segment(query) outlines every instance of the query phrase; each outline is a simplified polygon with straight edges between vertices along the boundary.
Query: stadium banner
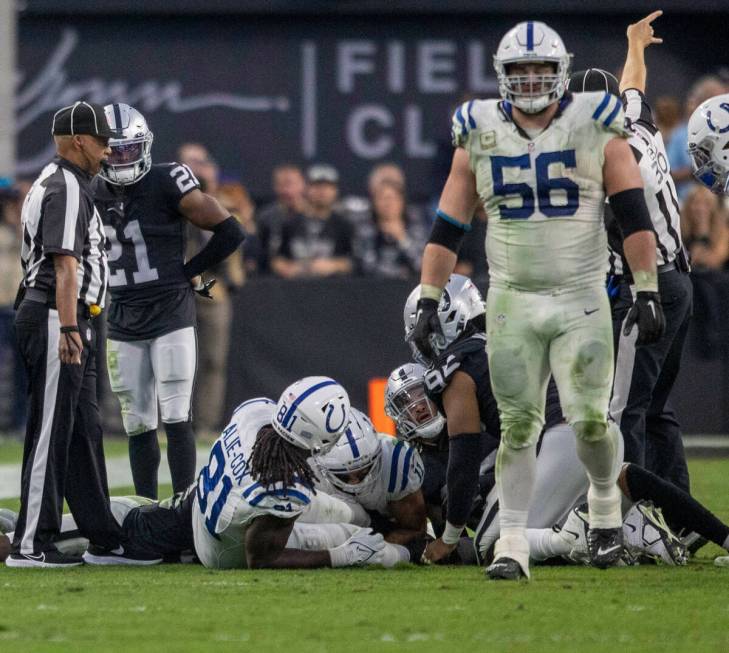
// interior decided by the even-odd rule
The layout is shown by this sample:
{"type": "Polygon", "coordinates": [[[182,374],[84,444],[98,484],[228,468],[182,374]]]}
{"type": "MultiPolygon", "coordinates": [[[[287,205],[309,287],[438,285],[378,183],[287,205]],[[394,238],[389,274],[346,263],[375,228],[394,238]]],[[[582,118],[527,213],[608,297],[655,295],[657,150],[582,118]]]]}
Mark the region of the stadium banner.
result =
{"type": "MultiPolygon", "coordinates": [[[[79,98],[100,103],[125,102],[137,107],[147,118],[154,133],[153,160],[172,161],[181,142],[196,141],[207,145],[226,176],[242,179],[256,199],[270,195],[271,168],[279,162],[330,162],[340,170],[343,194],[364,194],[366,175],[374,164],[389,159],[405,166],[411,198],[420,201],[437,196],[447,173],[452,153],[449,131],[453,109],[464,99],[495,96],[499,90],[491,58],[501,36],[523,16],[501,14],[475,20],[459,14],[421,17],[324,16],[293,20],[277,15],[231,18],[224,16],[89,16],[63,19],[33,13],[20,17],[17,82],[18,177],[32,177],[52,157],[53,147],[49,135],[52,113],[79,98]]],[[[724,51],[723,22],[697,15],[690,23],[665,22],[660,33],[668,45],[649,52],[649,97],[683,92],[698,75],[716,66],[715,53],[724,51]]],[[[625,19],[595,21],[591,16],[544,16],[562,34],[577,68],[595,66],[616,70],[624,60],[625,19]]]]}
{"type": "MultiPolygon", "coordinates": [[[[297,281],[266,279],[250,281],[235,295],[226,405],[228,415],[242,400],[261,395],[276,398],[284,387],[298,378],[309,375],[328,375],[339,381],[348,390],[353,406],[369,411],[380,428],[391,433],[391,425],[384,416],[382,403],[383,381],[395,367],[410,360],[410,351],[403,338],[403,303],[418,280],[398,281],[365,278],[335,278],[323,280],[297,281]]],[[[729,402],[715,400],[729,395],[729,274],[695,274],[695,313],[709,316],[706,320],[696,321],[689,332],[680,373],[668,409],[674,410],[684,433],[729,433],[729,402]]]]}

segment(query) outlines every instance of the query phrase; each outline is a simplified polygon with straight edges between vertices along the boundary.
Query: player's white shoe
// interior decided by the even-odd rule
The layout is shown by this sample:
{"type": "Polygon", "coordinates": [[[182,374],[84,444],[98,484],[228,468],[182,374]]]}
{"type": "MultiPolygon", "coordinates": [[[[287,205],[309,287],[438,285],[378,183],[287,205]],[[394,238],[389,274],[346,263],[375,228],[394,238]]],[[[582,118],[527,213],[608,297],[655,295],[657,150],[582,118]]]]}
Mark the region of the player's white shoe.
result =
{"type": "Polygon", "coordinates": [[[494,546],[494,560],[486,570],[487,577],[492,580],[519,580],[523,578],[528,580],[530,576],[529,563],[529,544],[526,536],[510,535],[501,536],[494,546]]]}
{"type": "Polygon", "coordinates": [[[566,557],[570,560],[577,563],[587,565],[590,563],[587,535],[589,528],[587,504],[582,504],[572,509],[568,515],[567,519],[561,527],[554,527],[555,531],[571,548],[569,553],[566,557]]]}
{"type": "Polygon", "coordinates": [[[642,556],[671,565],[685,565],[687,561],[687,551],[685,546],[666,523],[661,510],[648,501],[641,501],[632,506],[626,515],[623,524],[623,528],[625,539],[625,545],[633,556],[638,557],[642,556]]]}
{"type": "Polygon", "coordinates": [[[382,559],[376,555],[385,548],[383,535],[373,532],[371,528],[361,528],[342,544],[329,550],[331,561],[331,566],[335,568],[371,564],[382,564],[382,559]]]}
{"type": "Polygon", "coordinates": [[[18,513],[8,509],[0,509],[0,533],[4,533],[6,534],[14,532],[17,524],[18,513]]]}

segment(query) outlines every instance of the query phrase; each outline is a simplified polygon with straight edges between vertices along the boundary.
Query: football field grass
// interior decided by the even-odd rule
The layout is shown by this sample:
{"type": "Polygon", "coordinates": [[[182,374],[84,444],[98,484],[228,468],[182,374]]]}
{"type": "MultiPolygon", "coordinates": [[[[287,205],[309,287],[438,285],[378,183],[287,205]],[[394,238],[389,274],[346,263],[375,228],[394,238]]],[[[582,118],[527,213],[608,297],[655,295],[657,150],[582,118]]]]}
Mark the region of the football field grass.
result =
{"type": "MultiPolygon", "coordinates": [[[[167,565],[144,569],[81,568],[60,571],[0,569],[0,651],[51,652],[308,651],[539,651],[729,651],[729,568],[715,568],[711,562],[720,549],[708,545],[684,568],[645,566],[602,571],[579,567],[535,567],[531,584],[488,583],[475,567],[405,567],[393,570],[368,569],[304,571],[211,571],[191,565],[167,565]]],[[[694,494],[724,519],[729,521],[729,460],[691,460],[694,494]]],[[[1,503],[12,508],[12,499],[1,503]]]]}

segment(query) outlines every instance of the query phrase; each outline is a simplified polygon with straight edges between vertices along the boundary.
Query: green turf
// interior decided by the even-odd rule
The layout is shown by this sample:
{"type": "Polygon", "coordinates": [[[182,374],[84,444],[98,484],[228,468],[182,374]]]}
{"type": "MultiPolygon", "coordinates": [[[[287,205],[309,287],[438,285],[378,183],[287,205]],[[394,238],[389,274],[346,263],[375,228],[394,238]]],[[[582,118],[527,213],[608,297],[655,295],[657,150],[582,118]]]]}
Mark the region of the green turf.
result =
{"type": "MultiPolygon", "coordinates": [[[[18,463],[22,460],[23,450],[23,443],[17,439],[4,436],[0,436],[0,464],[5,464],[18,463]]],[[[126,438],[107,438],[104,442],[105,455],[109,457],[126,456],[128,451],[128,443],[126,438]]]]}
{"type": "MultiPolygon", "coordinates": [[[[51,652],[101,651],[106,652],[262,651],[305,652],[436,651],[591,652],[642,651],[729,651],[729,569],[714,568],[710,559],[720,551],[711,545],[685,568],[643,567],[602,571],[578,567],[535,567],[531,584],[487,583],[477,568],[405,568],[388,571],[375,569],[303,571],[209,571],[199,567],[170,565],[146,569],[78,569],[59,571],[15,570],[0,567],[0,651],[51,652]]],[[[695,495],[725,519],[729,519],[729,495],[726,491],[729,460],[691,460],[690,464],[695,495]]]]}

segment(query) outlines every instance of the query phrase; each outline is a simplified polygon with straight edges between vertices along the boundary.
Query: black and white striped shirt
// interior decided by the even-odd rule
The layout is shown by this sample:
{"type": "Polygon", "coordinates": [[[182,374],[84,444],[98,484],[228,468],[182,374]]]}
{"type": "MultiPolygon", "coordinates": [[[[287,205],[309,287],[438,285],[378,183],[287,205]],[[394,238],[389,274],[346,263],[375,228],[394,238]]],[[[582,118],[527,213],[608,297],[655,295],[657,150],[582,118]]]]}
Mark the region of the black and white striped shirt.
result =
{"type": "Polygon", "coordinates": [[[104,305],[108,274],[103,225],[94,204],[90,185],[91,177],[77,166],[60,157],[56,157],[43,170],[32,186],[25,200],[22,211],[23,241],[21,251],[21,258],[25,287],[45,291],[49,297],[55,298],[55,287],[56,279],[52,254],[72,255],[79,262],[77,274],[78,298],[87,305],[104,305]]]}
{"type": "MultiPolygon", "coordinates": [[[[628,89],[621,94],[626,118],[626,126],[632,134],[628,141],[638,163],[644,184],[645,198],[652,221],[657,243],[657,265],[661,266],[673,261],[682,249],[680,222],[680,212],[675,185],[670,174],[670,168],[662,136],[655,124],[651,109],[642,93],[636,89],[628,89]]],[[[618,227],[614,220],[608,225],[610,273],[616,275],[623,274],[625,269],[623,258],[622,237],[618,227]]]]}

